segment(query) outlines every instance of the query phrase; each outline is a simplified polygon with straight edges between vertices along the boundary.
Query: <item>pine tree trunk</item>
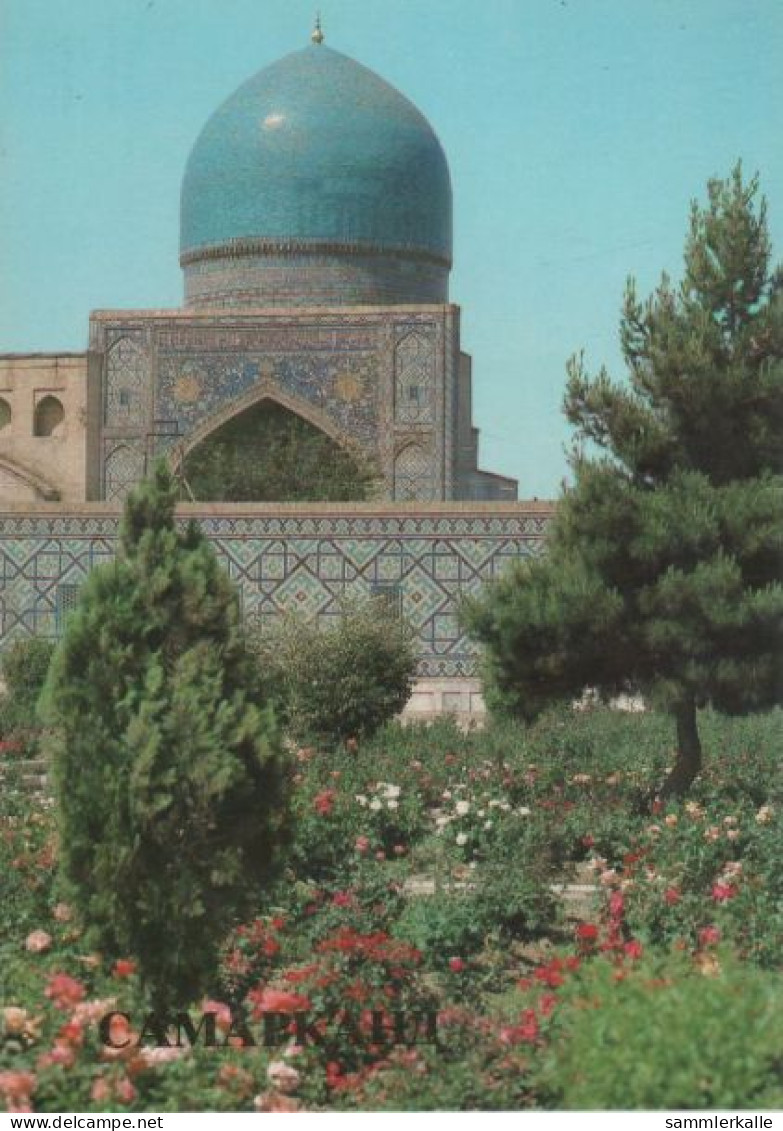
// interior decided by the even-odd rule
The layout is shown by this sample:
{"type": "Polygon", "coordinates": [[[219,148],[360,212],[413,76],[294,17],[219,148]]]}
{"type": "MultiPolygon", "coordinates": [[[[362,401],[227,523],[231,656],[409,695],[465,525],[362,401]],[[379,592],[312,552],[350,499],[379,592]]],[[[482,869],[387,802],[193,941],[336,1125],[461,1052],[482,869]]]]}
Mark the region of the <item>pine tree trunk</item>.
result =
{"type": "Polygon", "coordinates": [[[677,754],[674,766],[663,785],[660,794],[661,799],[683,796],[702,769],[702,753],[697,724],[695,702],[691,697],[680,702],[674,710],[677,733],[677,754]]]}

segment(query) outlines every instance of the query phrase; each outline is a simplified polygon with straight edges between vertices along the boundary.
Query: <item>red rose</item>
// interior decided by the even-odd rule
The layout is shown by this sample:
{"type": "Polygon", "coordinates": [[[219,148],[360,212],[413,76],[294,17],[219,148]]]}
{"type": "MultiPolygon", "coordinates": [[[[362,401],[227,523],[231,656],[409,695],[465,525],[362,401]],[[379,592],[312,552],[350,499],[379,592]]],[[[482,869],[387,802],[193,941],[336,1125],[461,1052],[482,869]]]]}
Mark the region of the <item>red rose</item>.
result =
{"type": "Polygon", "coordinates": [[[251,991],[247,996],[254,1004],[253,1014],[255,1020],[265,1013],[292,1013],[306,1011],[311,1008],[311,1003],[307,997],[288,991],[267,987],[251,991]]]}
{"type": "Polygon", "coordinates": [[[319,814],[323,816],[328,816],[332,811],[336,796],[336,791],[332,789],[328,789],[317,794],[314,800],[314,807],[319,814]]]}
{"type": "Polygon", "coordinates": [[[451,971],[455,973],[461,973],[465,968],[465,963],[460,957],[453,957],[449,959],[448,964],[451,971]]]}
{"type": "Polygon", "coordinates": [[[115,977],[122,978],[129,977],[135,973],[137,967],[134,961],[127,959],[119,959],[115,964],[112,972],[115,977]]]}
{"type": "Polygon", "coordinates": [[[556,995],[549,993],[542,995],[539,1001],[539,1008],[542,1016],[547,1017],[551,1015],[557,1003],[556,995]]]}

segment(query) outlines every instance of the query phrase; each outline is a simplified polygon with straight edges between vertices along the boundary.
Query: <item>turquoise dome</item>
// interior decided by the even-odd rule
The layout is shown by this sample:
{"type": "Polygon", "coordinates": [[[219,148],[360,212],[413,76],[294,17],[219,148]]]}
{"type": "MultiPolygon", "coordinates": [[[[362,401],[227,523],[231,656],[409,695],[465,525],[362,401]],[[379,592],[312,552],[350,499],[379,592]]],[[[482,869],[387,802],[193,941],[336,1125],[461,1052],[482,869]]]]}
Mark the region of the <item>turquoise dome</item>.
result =
{"type": "Polygon", "coordinates": [[[220,255],[319,250],[410,257],[449,267],[452,253],[451,185],[445,154],[431,126],[410,101],[369,69],[322,44],[313,44],[259,71],[224,102],[206,123],[189,157],[182,186],[180,251],[183,266],[220,255]]]}

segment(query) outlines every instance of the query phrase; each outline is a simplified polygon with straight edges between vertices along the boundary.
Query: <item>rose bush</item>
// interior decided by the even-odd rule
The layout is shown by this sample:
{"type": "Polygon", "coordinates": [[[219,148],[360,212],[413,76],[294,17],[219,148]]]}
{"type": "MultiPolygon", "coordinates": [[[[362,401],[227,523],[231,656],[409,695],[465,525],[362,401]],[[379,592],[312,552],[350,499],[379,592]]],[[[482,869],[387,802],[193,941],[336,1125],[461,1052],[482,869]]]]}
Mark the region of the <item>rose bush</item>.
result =
{"type": "Polygon", "coordinates": [[[444,721],[428,729],[388,727],[368,743],[332,751],[303,747],[293,759],[292,849],[252,918],[225,938],[206,999],[180,1003],[196,1024],[203,1008],[215,1013],[219,1049],[173,1043],[111,1050],[100,1040],[99,1017],[117,1010],[112,1039],[118,1044],[140,1032],[153,1003],[140,983],[133,953],[107,959],[87,948],[79,917],[56,887],[56,817],[9,777],[0,804],[0,891],[3,897],[0,1098],[8,1109],[103,1111],[490,1110],[567,1106],[634,1106],[650,1100],[633,1069],[633,1057],[649,1056],[659,1098],[739,1107],[778,1101],[766,1046],[778,1039],[783,893],[779,861],[783,850],[780,713],[752,720],[702,719],[709,767],[687,801],[648,808],[671,755],[671,734],[657,715],[623,715],[598,709],[552,714],[527,731],[498,725],[464,735],[444,721]],[[407,1007],[436,1011],[439,1042],[391,1043],[377,1039],[407,1007]],[[242,1047],[231,1018],[242,1018],[258,1039],[268,1012],[285,1017],[277,1044],[242,1047]],[[567,915],[551,886],[578,881],[581,898],[567,915]],[[300,1008],[317,1028],[298,1046],[294,1014],[300,1008]],[[714,1048],[722,1024],[731,1014],[733,1031],[724,1051],[714,1048]],[[595,1036],[604,1029],[618,1038],[610,1048],[595,1036]],[[576,1071],[589,1051],[590,1075],[576,1071]]]}

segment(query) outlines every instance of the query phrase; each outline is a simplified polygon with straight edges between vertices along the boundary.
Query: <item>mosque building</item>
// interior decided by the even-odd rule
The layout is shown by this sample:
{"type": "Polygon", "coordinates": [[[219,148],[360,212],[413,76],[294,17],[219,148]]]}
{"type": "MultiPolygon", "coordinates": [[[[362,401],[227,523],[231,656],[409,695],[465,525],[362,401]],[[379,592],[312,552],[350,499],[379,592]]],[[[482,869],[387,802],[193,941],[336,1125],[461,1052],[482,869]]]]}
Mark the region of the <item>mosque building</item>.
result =
{"type": "Polygon", "coordinates": [[[226,100],[205,124],[188,159],[182,186],[180,260],[184,275],[184,306],[169,310],[101,310],[92,312],[86,353],[0,354],[0,504],[118,502],[162,453],[179,465],[228,422],[257,420],[259,410],[290,414],[377,467],[381,498],[389,501],[516,500],[517,482],[479,469],[471,406],[471,358],[460,350],[460,311],[447,294],[452,257],[452,190],[446,157],[432,128],[410,101],[367,68],[325,45],[319,24],[310,45],[259,71],[226,100]]]}
{"type": "Polygon", "coordinates": [[[471,358],[460,349],[460,312],[447,293],[452,257],[452,194],[447,160],[431,125],[407,99],[367,68],[325,45],[318,25],[309,45],[252,76],[214,112],[195,141],[182,183],[180,260],[184,275],[184,305],[176,310],[98,310],[90,316],[88,349],[82,353],[0,354],[0,653],[16,639],[60,636],[90,571],[115,557],[123,498],[162,455],[181,473],[183,492],[178,518],[197,521],[235,585],[243,617],[265,622],[293,610],[321,624],[342,613],[345,598],[390,600],[415,631],[418,679],[406,712],[423,719],[445,711],[470,719],[483,712],[477,644],[467,637],[459,616],[459,604],[519,560],[543,553],[552,504],[517,501],[517,481],[479,469],[471,403],[471,358]],[[330,469],[354,467],[366,494],[325,494],[330,469]],[[287,436],[286,461],[279,459],[281,436],[287,436]],[[282,463],[292,472],[271,481],[282,463]]]}

